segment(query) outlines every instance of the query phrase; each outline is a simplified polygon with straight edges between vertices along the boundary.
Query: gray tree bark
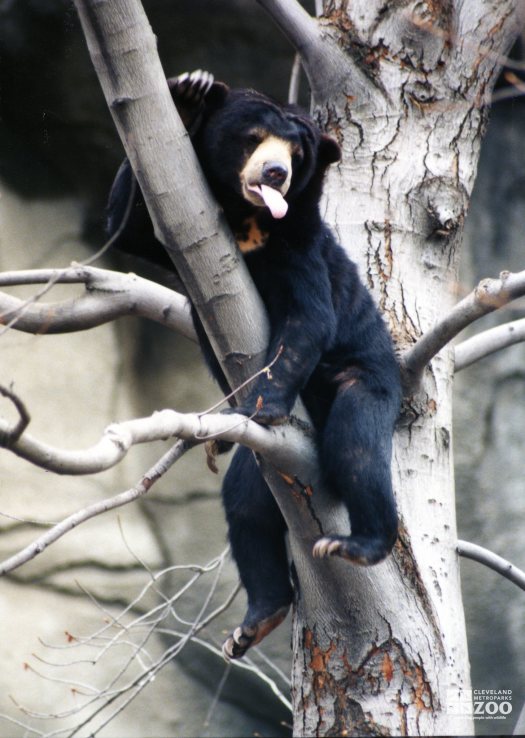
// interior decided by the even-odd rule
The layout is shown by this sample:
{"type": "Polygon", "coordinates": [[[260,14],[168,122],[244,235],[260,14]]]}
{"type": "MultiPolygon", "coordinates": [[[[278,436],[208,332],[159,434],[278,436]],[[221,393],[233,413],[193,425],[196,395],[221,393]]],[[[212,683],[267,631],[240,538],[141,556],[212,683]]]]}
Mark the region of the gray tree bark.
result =
{"type": "MultiPolygon", "coordinates": [[[[461,230],[475,175],[489,92],[503,55],[518,32],[524,11],[518,0],[487,2],[380,3],[373,0],[325,0],[324,15],[317,23],[291,0],[260,0],[300,52],[314,93],[315,113],[321,125],[338,138],[344,150],[343,162],[330,173],[326,190],[326,217],[360,268],[385,315],[402,356],[454,304],[461,230]]],[[[298,583],[294,620],[294,735],[433,735],[473,733],[468,709],[457,716],[450,707],[470,685],[457,556],[452,463],[452,351],[446,347],[418,377],[411,376],[403,416],[395,441],[393,474],[402,523],[394,555],[372,570],[360,570],[341,561],[313,561],[311,547],[318,534],[344,531],[348,524],[340,509],[330,509],[319,488],[314,454],[301,468],[287,468],[288,478],[265,465],[264,470],[288,523],[298,583]]],[[[136,171],[158,230],[202,315],[221,360],[239,356],[261,355],[266,339],[264,318],[244,270],[202,183],[190,187],[196,167],[169,100],[151,36],[137,1],[76,1],[95,63],[129,157],[136,171]],[[187,230],[187,223],[204,223],[199,234],[187,230]],[[106,72],[108,59],[119,71],[106,72]]]]}

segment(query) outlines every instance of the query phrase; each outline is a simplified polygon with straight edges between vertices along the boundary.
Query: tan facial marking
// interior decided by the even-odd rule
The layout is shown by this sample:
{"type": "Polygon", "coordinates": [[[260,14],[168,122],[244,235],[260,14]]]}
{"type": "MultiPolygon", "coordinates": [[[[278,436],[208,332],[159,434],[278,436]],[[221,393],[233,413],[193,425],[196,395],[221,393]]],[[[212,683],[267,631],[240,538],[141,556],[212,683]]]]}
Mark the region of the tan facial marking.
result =
{"type": "Polygon", "coordinates": [[[271,135],[261,142],[249,157],[244,167],[241,172],[240,177],[244,198],[255,205],[260,206],[262,202],[259,196],[247,188],[254,184],[260,184],[262,180],[262,172],[264,164],[269,161],[282,163],[288,170],[288,176],[284,182],[279,188],[280,194],[285,195],[289,188],[291,182],[292,166],[292,143],[271,135]]]}

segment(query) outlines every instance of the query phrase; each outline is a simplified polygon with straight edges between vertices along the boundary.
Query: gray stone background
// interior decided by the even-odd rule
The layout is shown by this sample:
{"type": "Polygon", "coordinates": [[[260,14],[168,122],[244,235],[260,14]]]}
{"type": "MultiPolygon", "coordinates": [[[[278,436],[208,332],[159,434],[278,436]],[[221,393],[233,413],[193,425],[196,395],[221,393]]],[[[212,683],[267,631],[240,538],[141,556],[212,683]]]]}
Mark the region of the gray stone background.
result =
{"type": "MultiPolygon", "coordinates": [[[[218,493],[220,479],[208,471],[202,450],[196,449],[181,462],[141,502],[97,518],[73,531],[35,560],[0,582],[0,713],[44,733],[79,723],[79,716],[44,718],[74,709],[85,702],[91,685],[104,685],[120,670],[147,629],[132,627],[120,646],[106,647],[118,629],[113,621],[133,601],[135,606],[120,620],[126,625],[188,583],[191,573],[184,569],[167,574],[138,601],[153,572],[173,565],[206,565],[225,549],[225,529],[218,493]]],[[[89,257],[103,241],[103,212],[106,195],[122,153],[70,4],[61,0],[0,1],[0,269],[65,265],[89,257]]],[[[205,409],[220,397],[202,366],[197,347],[157,326],[129,318],[91,331],[63,336],[29,336],[11,331],[1,336],[0,382],[13,385],[32,413],[31,432],[46,442],[73,448],[90,446],[110,421],[148,414],[165,406],[183,410],[205,409]]],[[[456,384],[455,428],[459,536],[487,546],[525,568],[525,484],[524,480],[525,346],[516,346],[459,373],[456,384]]],[[[227,667],[217,653],[197,643],[185,646],[142,693],[101,732],[107,736],[198,736],[287,735],[290,716],[268,682],[249,670],[227,667]]],[[[144,0],[167,75],[204,67],[231,84],[256,87],[284,99],[293,54],[253,0],[144,0]]],[[[459,295],[467,292],[481,278],[524,268],[525,182],[524,106],[518,101],[497,103],[483,149],[480,174],[467,226],[459,295]]],[[[166,447],[158,445],[134,449],[120,467],[91,478],[58,477],[33,468],[4,451],[0,476],[0,554],[3,558],[35,538],[43,525],[131,486],[166,447]]],[[[514,719],[525,699],[524,592],[477,564],[464,560],[462,570],[474,688],[512,689],[514,719]]],[[[147,642],[144,663],[168,650],[198,614],[217,573],[215,569],[203,575],[174,606],[175,612],[147,642]]],[[[285,695],[290,652],[289,628],[285,624],[252,659],[285,695]]],[[[244,607],[244,594],[239,594],[230,610],[198,635],[213,648],[244,607]]],[[[222,604],[236,583],[235,569],[227,559],[206,612],[222,604]]],[[[478,733],[509,734],[514,723],[510,720],[477,722],[478,733]]],[[[482,322],[486,326],[524,315],[523,301],[482,322]]],[[[1,718],[1,737],[29,735],[25,728],[1,718]]],[[[74,288],[54,288],[50,300],[71,294],[74,288]]],[[[132,268],[111,256],[104,266],[132,268]]],[[[131,664],[129,680],[138,673],[131,664]]]]}

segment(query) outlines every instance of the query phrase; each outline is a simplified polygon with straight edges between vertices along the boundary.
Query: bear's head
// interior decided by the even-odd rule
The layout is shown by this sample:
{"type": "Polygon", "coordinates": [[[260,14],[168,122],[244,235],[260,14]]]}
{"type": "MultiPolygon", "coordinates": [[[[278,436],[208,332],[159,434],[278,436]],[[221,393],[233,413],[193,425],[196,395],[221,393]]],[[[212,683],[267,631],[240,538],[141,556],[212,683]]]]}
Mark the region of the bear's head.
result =
{"type": "MultiPolygon", "coordinates": [[[[216,196],[227,211],[238,207],[241,211],[266,209],[277,219],[285,217],[289,204],[309,194],[318,199],[324,174],[328,165],[340,159],[340,149],[335,140],[320,131],[309,117],[295,107],[279,105],[264,95],[249,89],[231,89],[219,82],[212,82],[208,75],[206,89],[201,89],[199,96],[185,94],[186,99],[199,100],[198,122],[188,127],[201,164],[216,196]]],[[[173,94],[180,111],[180,101],[173,94]]],[[[197,85],[203,77],[196,76],[197,85]]]]}

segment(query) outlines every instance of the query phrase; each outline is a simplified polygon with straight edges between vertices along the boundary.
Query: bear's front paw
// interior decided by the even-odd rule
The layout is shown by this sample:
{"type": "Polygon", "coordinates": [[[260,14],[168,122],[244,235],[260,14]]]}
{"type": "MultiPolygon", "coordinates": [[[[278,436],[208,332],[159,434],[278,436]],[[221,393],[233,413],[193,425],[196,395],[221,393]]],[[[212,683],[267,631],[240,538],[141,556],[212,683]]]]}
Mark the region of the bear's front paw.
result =
{"type": "Polygon", "coordinates": [[[257,402],[255,413],[253,416],[253,420],[258,423],[264,425],[280,425],[285,423],[289,418],[289,411],[286,405],[277,402],[271,403],[257,402]]]}
{"type": "Polygon", "coordinates": [[[266,404],[262,401],[257,400],[254,404],[249,402],[245,405],[228,408],[221,412],[224,414],[240,414],[250,418],[262,425],[277,425],[284,424],[289,418],[289,410],[284,404],[276,403],[270,403],[266,404]]]}
{"type": "Polygon", "coordinates": [[[172,92],[177,95],[179,99],[184,98],[195,103],[199,102],[204,98],[214,82],[214,78],[212,74],[204,70],[199,69],[189,73],[184,73],[167,81],[172,92]]]}

